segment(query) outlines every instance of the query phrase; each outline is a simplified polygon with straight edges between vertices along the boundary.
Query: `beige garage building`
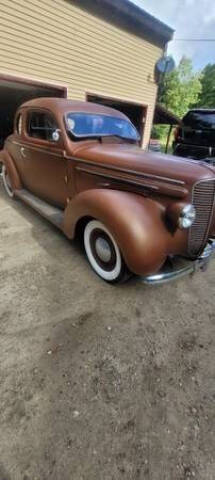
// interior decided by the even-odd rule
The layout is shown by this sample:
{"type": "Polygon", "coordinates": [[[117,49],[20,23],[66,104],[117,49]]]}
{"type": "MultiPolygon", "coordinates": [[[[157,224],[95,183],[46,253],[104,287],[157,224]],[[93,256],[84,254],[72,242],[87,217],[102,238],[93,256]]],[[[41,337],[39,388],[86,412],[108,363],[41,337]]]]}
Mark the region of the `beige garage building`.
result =
{"type": "Polygon", "coordinates": [[[18,105],[27,99],[39,96],[67,96],[76,99],[95,101],[114,106],[128,114],[141,132],[143,146],[148,145],[157,92],[155,73],[156,62],[162,56],[168,42],[173,37],[173,30],[135,5],[132,0],[1,0],[0,35],[0,143],[11,130],[14,112],[18,105]]]}

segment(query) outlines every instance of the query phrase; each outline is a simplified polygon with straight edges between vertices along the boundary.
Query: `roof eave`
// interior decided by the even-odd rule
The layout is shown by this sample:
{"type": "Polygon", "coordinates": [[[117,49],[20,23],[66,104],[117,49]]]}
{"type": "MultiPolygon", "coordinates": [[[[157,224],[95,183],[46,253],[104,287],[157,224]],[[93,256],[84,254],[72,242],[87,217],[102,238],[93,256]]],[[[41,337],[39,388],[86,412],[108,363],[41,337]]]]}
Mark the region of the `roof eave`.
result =
{"type": "Polygon", "coordinates": [[[160,40],[164,45],[172,40],[174,33],[174,29],[173,29],[167,25],[148,13],[146,11],[129,0],[106,0],[94,0],[93,2],[90,0],[78,0],[79,5],[92,10],[96,13],[108,16],[108,20],[113,22],[117,19],[122,21],[127,22],[127,27],[139,34],[152,35],[155,40],[160,40]]]}

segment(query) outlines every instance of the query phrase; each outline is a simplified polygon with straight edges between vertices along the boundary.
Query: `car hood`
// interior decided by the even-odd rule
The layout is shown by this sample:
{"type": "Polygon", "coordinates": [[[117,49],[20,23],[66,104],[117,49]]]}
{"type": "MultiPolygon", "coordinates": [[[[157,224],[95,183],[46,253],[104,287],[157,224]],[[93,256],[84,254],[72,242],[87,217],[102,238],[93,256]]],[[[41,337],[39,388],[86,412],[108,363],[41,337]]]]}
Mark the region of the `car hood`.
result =
{"type": "Polygon", "coordinates": [[[180,157],[158,153],[147,152],[137,146],[124,144],[108,144],[88,143],[88,145],[83,145],[78,147],[74,156],[81,161],[86,162],[94,167],[109,169],[126,174],[130,174],[139,178],[144,177],[156,181],[160,180],[187,186],[192,185],[197,181],[206,179],[215,178],[215,168],[208,166],[204,163],[186,159],[180,157]]]}

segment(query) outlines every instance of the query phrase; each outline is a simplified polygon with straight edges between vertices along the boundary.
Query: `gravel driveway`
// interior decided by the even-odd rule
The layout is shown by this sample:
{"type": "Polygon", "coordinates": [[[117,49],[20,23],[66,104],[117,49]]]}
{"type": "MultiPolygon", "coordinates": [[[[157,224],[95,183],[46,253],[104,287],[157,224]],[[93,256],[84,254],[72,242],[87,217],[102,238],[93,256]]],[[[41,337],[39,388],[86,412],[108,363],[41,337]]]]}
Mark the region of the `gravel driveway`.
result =
{"type": "Polygon", "coordinates": [[[7,199],[0,185],[0,431],[0,480],[183,480],[188,479],[215,480],[215,446],[214,423],[215,381],[214,375],[215,343],[214,283],[215,275],[215,260],[207,272],[160,287],[146,287],[139,279],[118,287],[106,285],[91,270],[78,246],[70,242],[59,232],[26,206],[7,199]]]}

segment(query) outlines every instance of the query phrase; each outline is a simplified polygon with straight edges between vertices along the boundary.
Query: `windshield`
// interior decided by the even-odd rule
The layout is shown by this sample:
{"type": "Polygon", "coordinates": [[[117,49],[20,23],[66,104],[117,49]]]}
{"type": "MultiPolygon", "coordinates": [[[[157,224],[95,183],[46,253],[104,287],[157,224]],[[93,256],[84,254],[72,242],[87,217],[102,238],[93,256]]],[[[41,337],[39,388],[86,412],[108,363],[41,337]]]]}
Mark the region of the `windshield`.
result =
{"type": "Polygon", "coordinates": [[[139,135],[136,129],[129,120],[126,120],[119,118],[111,116],[99,114],[79,113],[69,113],[66,117],[67,130],[74,136],[79,138],[90,137],[94,137],[117,136],[126,139],[136,141],[140,139],[139,135]]]}
{"type": "Polygon", "coordinates": [[[194,129],[215,129],[215,112],[202,112],[198,111],[200,112],[190,112],[184,117],[183,121],[184,125],[190,127],[194,129]]]}

